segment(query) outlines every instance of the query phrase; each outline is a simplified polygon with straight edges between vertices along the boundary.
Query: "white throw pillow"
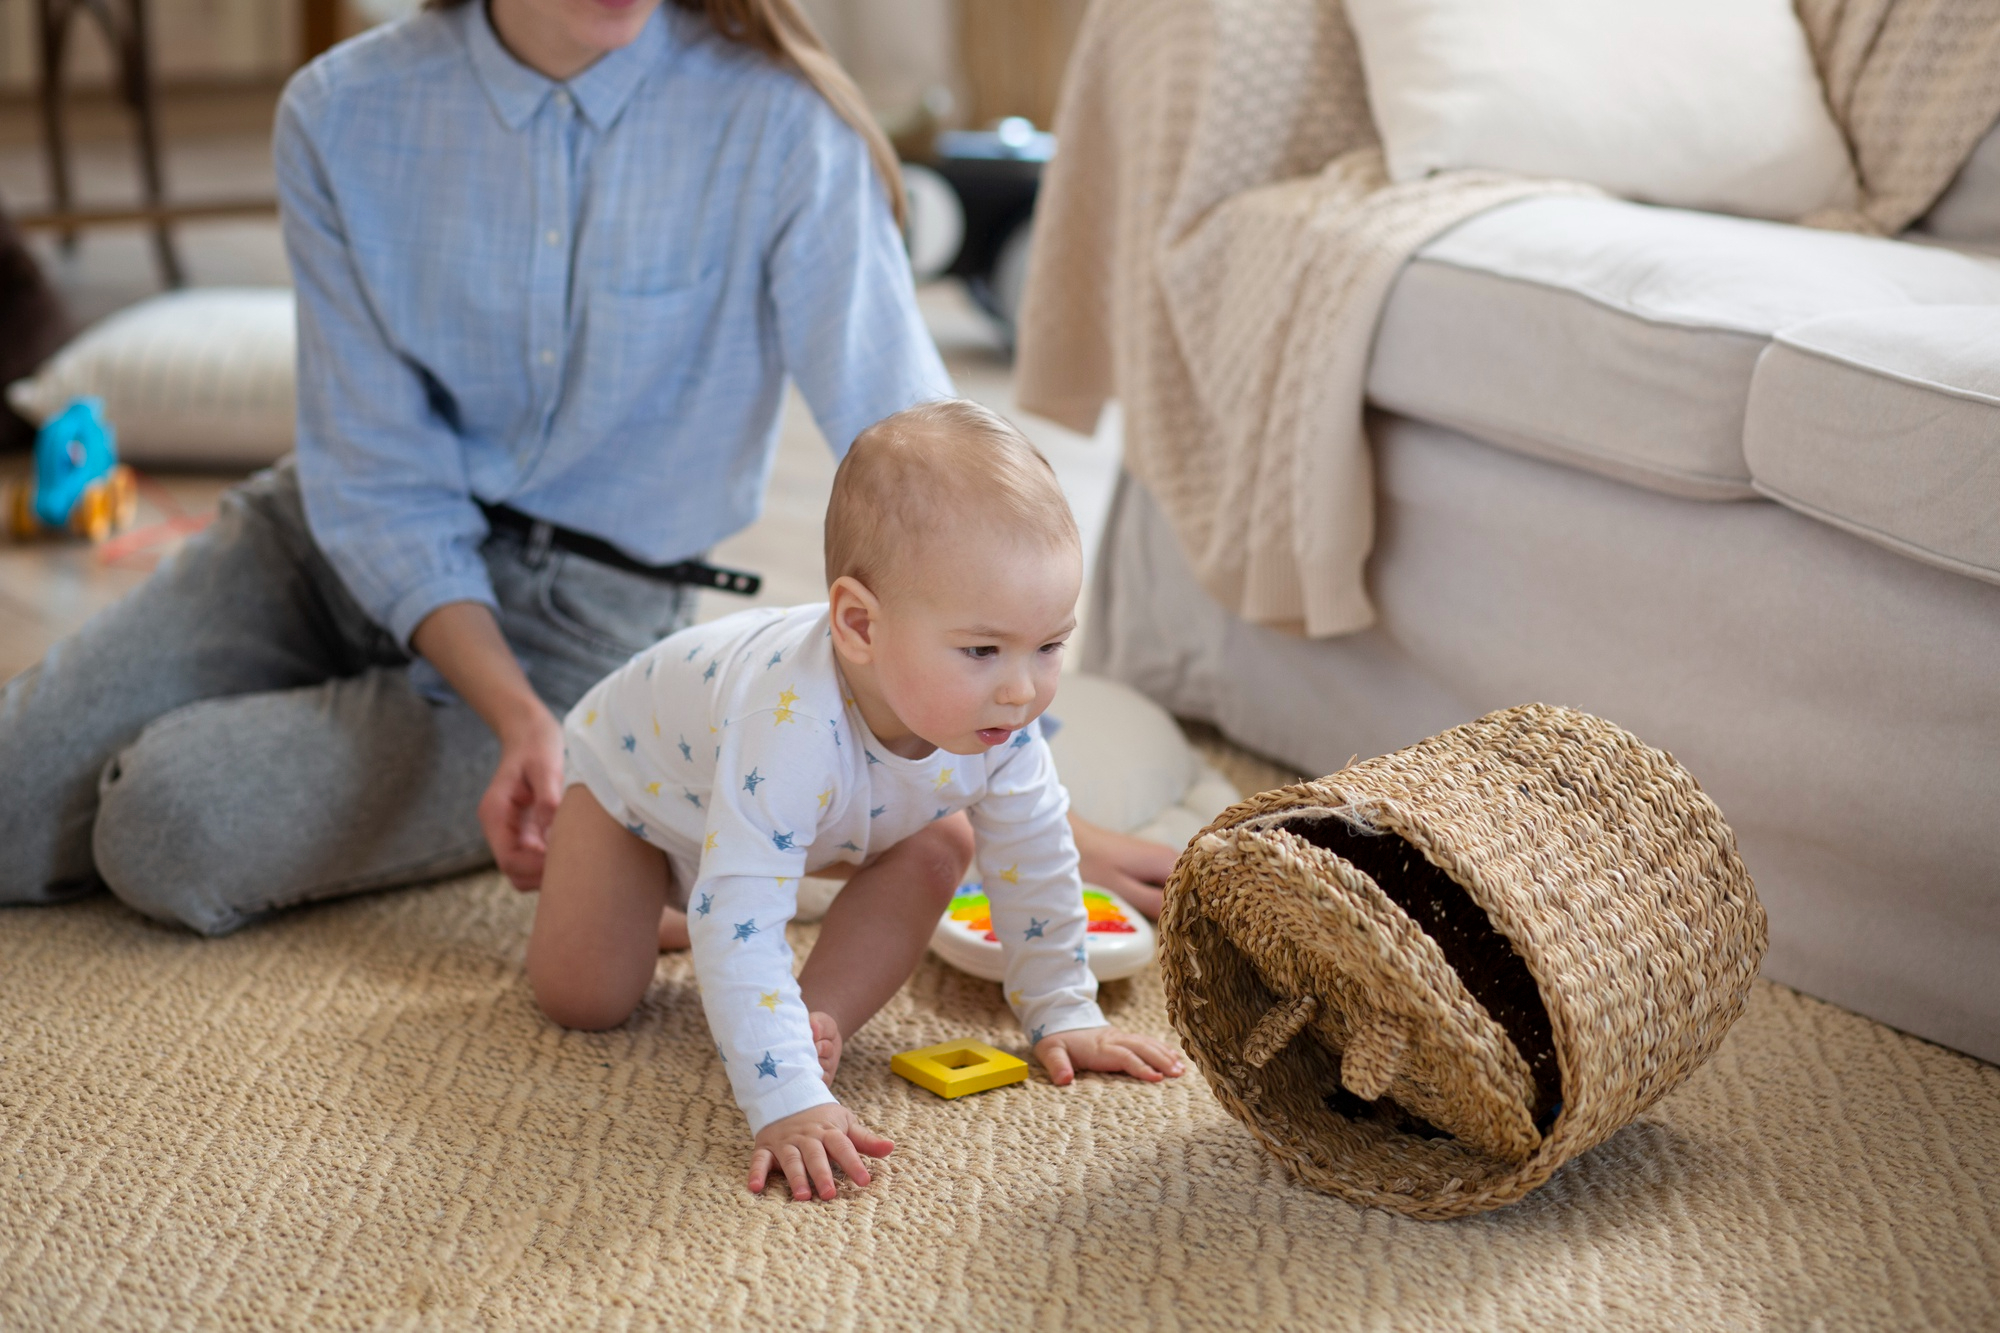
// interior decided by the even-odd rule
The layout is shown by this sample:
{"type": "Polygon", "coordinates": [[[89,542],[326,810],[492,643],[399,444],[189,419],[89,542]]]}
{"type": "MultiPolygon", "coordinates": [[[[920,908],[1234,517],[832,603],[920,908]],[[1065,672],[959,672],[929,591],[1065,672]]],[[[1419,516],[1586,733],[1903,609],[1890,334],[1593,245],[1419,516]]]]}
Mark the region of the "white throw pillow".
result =
{"type": "Polygon", "coordinates": [[[8,402],[23,416],[39,424],[79,396],[101,396],[116,432],[120,457],[130,462],[261,465],[291,449],[295,414],[295,312],[291,289],[198,288],[156,296],[105,318],[60,350],[35,376],[8,386],[8,402]]]}
{"type": "Polygon", "coordinates": [[[1444,170],[1478,168],[1581,181],[1646,202],[1788,220],[1824,207],[1852,205],[1858,192],[1845,140],[1829,113],[1804,32],[1788,0],[1347,0],[1347,11],[1361,51],[1372,109],[1392,179],[1402,183],[1444,170]]]}

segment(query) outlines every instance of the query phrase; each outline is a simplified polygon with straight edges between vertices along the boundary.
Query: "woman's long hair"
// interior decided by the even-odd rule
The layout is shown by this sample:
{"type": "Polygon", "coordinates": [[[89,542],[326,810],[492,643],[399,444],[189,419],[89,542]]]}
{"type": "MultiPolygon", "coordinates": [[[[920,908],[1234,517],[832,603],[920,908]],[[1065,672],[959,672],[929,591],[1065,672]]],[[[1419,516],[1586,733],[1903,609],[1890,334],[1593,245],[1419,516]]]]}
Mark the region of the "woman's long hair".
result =
{"type": "MultiPolygon", "coordinates": [[[[680,9],[703,14],[720,34],[758,50],[774,60],[797,69],[842,118],[862,136],[886,192],[899,228],[907,224],[905,198],[898,158],[856,86],[821,39],[795,0],[668,0],[680,9]]],[[[453,8],[469,0],[425,0],[426,9],[453,8]]]]}

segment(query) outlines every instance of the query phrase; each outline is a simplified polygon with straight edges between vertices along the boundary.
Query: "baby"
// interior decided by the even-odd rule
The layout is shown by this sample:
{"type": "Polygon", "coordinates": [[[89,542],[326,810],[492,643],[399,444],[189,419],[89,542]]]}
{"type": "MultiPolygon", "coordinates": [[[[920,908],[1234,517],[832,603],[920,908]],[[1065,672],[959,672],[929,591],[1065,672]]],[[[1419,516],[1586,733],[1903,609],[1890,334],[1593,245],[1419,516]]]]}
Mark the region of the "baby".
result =
{"type": "Polygon", "coordinates": [[[833,1197],[834,1165],[865,1186],[864,1158],[892,1151],[829,1091],[843,1042],[909,977],[944,906],[934,874],[896,873],[895,856],[937,841],[939,821],[967,811],[995,928],[1006,952],[1006,995],[1052,1082],[1068,1084],[1075,1068],[1125,1072],[1152,1082],[1183,1069],[1164,1042],[1111,1029],[1098,1009],[1067,798],[1035,722],[1053,697],[1083,575],[1078,530],[1048,464],[1010,424],[975,403],[948,400],[903,411],[862,433],[838,469],[826,521],[827,603],[744,612],[670,636],[594,687],[565,719],[567,790],[555,819],[528,955],[528,972],[542,1010],[564,1025],[599,1028],[622,1022],[644,997],[666,919],[683,908],[705,1011],[734,1092],[754,1135],[748,1185],[760,1193],[776,1169],[798,1199],[833,1197]],[[841,894],[802,975],[795,982],[785,933],[802,874],[867,866],[841,894]]]}

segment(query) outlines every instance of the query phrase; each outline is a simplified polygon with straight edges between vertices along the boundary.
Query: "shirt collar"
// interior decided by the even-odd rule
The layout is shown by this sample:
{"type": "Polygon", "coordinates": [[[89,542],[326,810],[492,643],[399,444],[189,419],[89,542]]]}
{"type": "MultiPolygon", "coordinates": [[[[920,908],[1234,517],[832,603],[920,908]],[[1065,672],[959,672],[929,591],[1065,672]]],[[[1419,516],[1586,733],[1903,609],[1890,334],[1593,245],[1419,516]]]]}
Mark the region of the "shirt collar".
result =
{"type": "Polygon", "coordinates": [[[483,0],[477,0],[458,8],[474,70],[500,118],[511,131],[519,131],[557,89],[565,87],[582,113],[600,131],[616,119],[647,74],[669,53],[674,36],[664,5],[652,15],[638,37],[627,46],[608,53],[565,84],[559,84],[520,62],[504,47],[490,23],[483,0]]]}

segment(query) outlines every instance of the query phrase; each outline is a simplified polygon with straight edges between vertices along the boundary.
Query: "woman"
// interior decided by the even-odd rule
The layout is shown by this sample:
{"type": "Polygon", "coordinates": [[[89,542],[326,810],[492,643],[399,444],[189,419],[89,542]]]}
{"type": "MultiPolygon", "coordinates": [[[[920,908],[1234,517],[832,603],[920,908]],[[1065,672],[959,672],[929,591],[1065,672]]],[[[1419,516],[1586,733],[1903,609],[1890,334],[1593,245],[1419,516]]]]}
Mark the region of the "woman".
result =
{"type": "MultiPolygon", "coordinates": [[[[280,109],[275,148],[285,236],[299,298],[298,457],[230,492],[215,523],[137,591],[6,686],[0,718],[0,902],[55,902],[104,883],[137,910],[214,936],[291,905],[460,872],[494,860],[520,889],[535,889],[563,770],[557,717],[594,681],[687,619],[698,554],[756,516],[788,374],[839,448],[876,418],[952,390],[917,312],[896,228],[896,163],[853,89],[788,0],[434,0],[427,14],[344,45],[294,78],[280,109]]],[[[943,825],[859,874],[841,898],[857,916],[874,892],[957,879],[969,850],[967,830],[943,825]]],[[[1147,899],[1139,877],[1163,879],[1172,853],[1080,826],[1086,873],[1147,899]]]]}

